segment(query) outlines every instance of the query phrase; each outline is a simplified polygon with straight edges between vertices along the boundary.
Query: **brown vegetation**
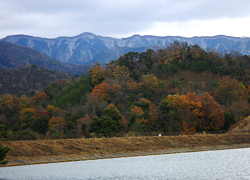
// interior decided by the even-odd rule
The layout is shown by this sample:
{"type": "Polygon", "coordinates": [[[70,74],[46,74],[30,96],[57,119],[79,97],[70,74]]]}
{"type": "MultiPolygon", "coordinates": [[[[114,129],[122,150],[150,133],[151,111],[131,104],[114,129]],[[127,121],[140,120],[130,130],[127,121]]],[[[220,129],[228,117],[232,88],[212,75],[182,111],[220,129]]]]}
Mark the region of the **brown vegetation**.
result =
{"type": "Polygon", "coordinates": [[[240,120],[237,124],[233,125],[231,125],[233,126],[229,129],[228,134],[237,133],[250,133],[250,116],[246,118],[241,121],[240,120]]]}
{"type": "Polygon", "coordinates": [[[2,146],[9,146],[11,149],[6,159],[10,161],[10,165],[20,164],[18,160],[32,160],[34,161],[39,160],[41,164],[43,159],[48,159],[43,162],[47,162],[49,157],[52,158],[58,158],[58,161],[61,161],[59,159],[64,157],[85,157],[91,155],[104,155],[118,153],[148,152],[150,152],[173,149],[171,150],[186,148],[205,147],[220,146],[224,145],[229,146],[239,144],[250,144],[250,134],[235,134],[223,134],[219,135],[203,134],[190,135],[174,136],[165,136],[157,137],[159,136],[149,137],[134,137],[112,138],[102,138],[80,139],[54,140],[45,140],[23,141],[2,141],[0,144],[2,146]]]}

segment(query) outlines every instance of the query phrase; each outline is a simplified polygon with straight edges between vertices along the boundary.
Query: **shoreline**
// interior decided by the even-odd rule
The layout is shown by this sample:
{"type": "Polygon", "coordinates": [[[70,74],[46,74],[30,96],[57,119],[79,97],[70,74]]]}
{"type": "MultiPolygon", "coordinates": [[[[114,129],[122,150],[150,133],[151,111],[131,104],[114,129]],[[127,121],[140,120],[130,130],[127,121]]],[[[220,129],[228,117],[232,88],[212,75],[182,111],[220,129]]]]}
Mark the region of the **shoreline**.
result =
{"type": "Polygon", "coordinates": [[[0,142],[0,145],[11,147],[11,150],[6,159],[10,162],[5,166],[0,166],[1,167],[5,167],[27,165],[41,164],[65,162],[93,160],[128,157],[155,155],[196,152],[203,151],[225,150],[229,149],[250,148],[250,133],[245,134],[227,134],[213,135],[209,134],[205,135],[191,135],[152,137],[134,137],[112,138],[73,139],[55,140],[14,141],[4,141],[0,142]]]}
{"type": "Polygon", "coordinates": [[[24,165],[37,165],[41,164],[58,163],[68,162],[83,161],[94,160],[109,159],[118,158],[135,157],[142,156],[163,155],[168,154],[189,153],[196,152],[209,151],[226,150],[235,149],[250,148],[250,144],[243,144],[239,145],[223,146],[201,147],[176,149],[166,150],[152,151],[154,152],[146,151],[127,153],[119,153],[103,155],[104,154],[94,155],[83,156],[57,157],[49,157],[41,159],[40,158],[36,159],[37,158],[26,160],[21,160],[23,159],[15,160],[9,160],[9,163],[5,166],[0,166],[0,168],[3,167],[23,166],[24,165]]]}

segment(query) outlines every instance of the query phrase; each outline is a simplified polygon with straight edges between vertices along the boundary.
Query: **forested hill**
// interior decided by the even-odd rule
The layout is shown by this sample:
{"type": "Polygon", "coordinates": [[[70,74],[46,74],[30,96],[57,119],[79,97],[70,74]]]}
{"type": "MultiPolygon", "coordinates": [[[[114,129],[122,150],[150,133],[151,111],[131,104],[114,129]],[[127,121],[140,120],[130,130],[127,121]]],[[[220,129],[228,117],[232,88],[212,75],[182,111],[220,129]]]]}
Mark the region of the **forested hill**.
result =
{"type": "Polygon", "coordinates": [[[80,66],[78,65],[67,63],[62,62],[51,58],[47,55],[36,50],[26,47],[22,46],[18,46],[7,42],[0,41],[0,68],[11,69],[21,69],[27,67],[27,65],[32,64],[30,65],[35,65],[41,68],[50,70],[59,71],[65,72],[73,74],[85,74],[89,67],[85,65],[80,66]]]}
{"type": "Polygon", "coordinates": [[[113,136],[145,134],[145,135],[168,134],[190,134],[206,132],[210,133],[227,131],[231,125],[250,115],[250,57],[246,55],[241,55],[237,53],[225,54],[214,50],[206,51],[197,45],[191,45],[175,42],[166,48],[155,51],[151,49],[141,53],[135,52],[130,52],[104,66],[97,63],[84,75],[80,79],[65,83],[54,83],[46,88],[41,92],[37,92],[32,97],[5,95],[0,99],[0,122],[2,129],[2,137],[8,139],[47,139],[113,136]]]}
{"type": "Polygon", "coordinates": [[[0,67],[0,94],[4,94],[6,93],[18,95],[23,94],[29,94],[33,91],[40,91],[42,90],[49,85],[56,82],[57,84],[61,79],[61,81],[65,81],[64,84],[67,81],[71,81],[72,77],[73,76],[66,73],[63,73],[42,69],[34,65],[28,65],[28,66],[19,70],[15,69],[1,69],[0,67]]]}
{"type": "Polygon", "coordinates": [[[244,38],[224,36],[202,37],[196,37],[188,38],[177,36],[168,36],[164,37],[150,36],[146,36],[134,35],[130,37],[120,39],[108,37],[98,36],[94,34],[90,33],[84,33],[74,37],[60,37],[53,39],[42,38],[23,35],[19,35],[9,36],[1,40],[7,42],[9,42],[18,45],[29,47],[37,50],[44,53],[53,58],[59,60],[63,62],[68,62],[78,64],[91,64],[97,61],[101,63],[102,65],[118,58],[122,55],[130,51],[143,52],[147,49],[151,48],[152,49],[166,48],[169,44],[175,41],[182,42],[186,42],[193,45],[195,44],[199,45],[202,49],[213,49],[224,53],[225,51],[229,52],[233,50],[248,55],[250,54],[250,38],[244,37],[244,38]]]}

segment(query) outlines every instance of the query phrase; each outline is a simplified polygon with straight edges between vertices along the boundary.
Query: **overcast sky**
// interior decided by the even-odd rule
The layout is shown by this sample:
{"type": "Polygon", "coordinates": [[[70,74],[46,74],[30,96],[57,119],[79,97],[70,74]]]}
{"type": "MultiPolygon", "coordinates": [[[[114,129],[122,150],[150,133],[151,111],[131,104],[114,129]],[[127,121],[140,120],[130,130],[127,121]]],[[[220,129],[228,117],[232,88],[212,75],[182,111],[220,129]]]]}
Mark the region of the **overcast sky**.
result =
{"type": "Polygon", "coordinates": [[[61,36],[75,36],[85,32],[91,32],[97,35],[115,37],[119,38],[132,36],[134,34],[146,35],[167,36],[171,35],[188,37],[199,36],[204,36],[225,35],[241,37],[245,36],[250,37],[250,9],[250,0],[0,0],[0,38],[4,38],[8,35],[23,34],[42,37],[53,38],[61,36]]]}

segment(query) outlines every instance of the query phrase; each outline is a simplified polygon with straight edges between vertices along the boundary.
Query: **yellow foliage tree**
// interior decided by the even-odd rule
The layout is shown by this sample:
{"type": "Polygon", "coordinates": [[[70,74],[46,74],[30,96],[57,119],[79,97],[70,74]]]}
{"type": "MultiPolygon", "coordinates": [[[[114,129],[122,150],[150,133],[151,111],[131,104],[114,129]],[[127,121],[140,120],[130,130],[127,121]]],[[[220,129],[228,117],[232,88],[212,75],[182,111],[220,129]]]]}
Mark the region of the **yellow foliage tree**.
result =
{"type": "Polygon", "coordinates": [[[230,77],[227,76],[219,80],[218,86],[215,91],[215,97],[217,101],[224,105],[230,106],[232,103],[232,102],[247,98],[246,97],[246,94],[247,90],[243,84],[239,82],[238,81],[238,80],[230,78],[230,77]]]}
{"type": "Polygon", "coordinates": [[[143,79],[142,86],[144,86],[146,90],[150,92],[155,91],[158,86],[158,82],[157,77],[152,74],[148,75],[143,75],[142,77],[143,79]]]}
{"type": "Polygon", "coordinates": [[[94,85],[96,85],[100,83],[100,81],[104,79],[104,69],[98,62],[96,65],[95,63],[94,69],[93,67],[90,71],[92,75],[91,83],[94,85]]]}
{"type": "Polygon", "coordinates": [[[20,116],[19,118],[21,122],[21,127],[24,129],[29,128],[32,122],[35,117],[36,112],[35,112],[34,108],[25,108],[20,111],[20,116]]]}

